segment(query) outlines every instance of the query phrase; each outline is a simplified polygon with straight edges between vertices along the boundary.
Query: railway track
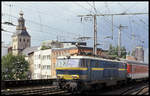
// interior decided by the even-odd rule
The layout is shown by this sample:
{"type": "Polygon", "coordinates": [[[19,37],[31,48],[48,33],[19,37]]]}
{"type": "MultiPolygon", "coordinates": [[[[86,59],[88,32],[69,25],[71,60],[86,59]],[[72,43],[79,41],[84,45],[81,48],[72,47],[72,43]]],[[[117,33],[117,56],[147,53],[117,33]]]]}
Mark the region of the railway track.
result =
{"type": "Polygon", "coordinates": [[[81,93],[84,95],[148,95],[149,94],[149,90],[147,89],[149,89],[149,85],[148,82],[139,82],[135,83],[130,83],[119,86],[106,87],[92,91],[81,93]]]}
{"type": "MultiPolygon", "coordinates": [[[[116,95],[148,95],[149,93],[148,88],[149,90],[149,83],[147,82],[136,82],[138,83],[132,82],[133,83],[129,83],[125,85],[109,87],[105,87],[100,89],[94,90],[90,90],[86,92],[80,94],[87,95],[113,95],[111,94],[116,95]]],[[[55,85],[51,85],[47,86],[43,85],[44,86],[38,86],[30,87],[32,86],[27,87],[23,87],[13,88],[5,89],[1,90],[1,94],[4,95],[55,95],[53,94],[62,95],[70,95],[74,93],[71,93],[65,90],[60,89],[56,86],[55,85]]]]}
{"type": "Polygon", "coordinates": [[[121,93],[120,95],[146,95],[148,92],[149,84],[147,83],[142,84],[144,83],[137,85],[129,88],[121,93]]]}
{"type": "Polygon", "coordinates": [[[57,88],[57,86],[42,86],[44,87],[40,86],[38,87],[34,87],[24,88],[10,89],[5,90],[1,90],[3,96],[4,95],[46,95],[61,94],[72,94],[67,91],[63,90],[57,88]]]}

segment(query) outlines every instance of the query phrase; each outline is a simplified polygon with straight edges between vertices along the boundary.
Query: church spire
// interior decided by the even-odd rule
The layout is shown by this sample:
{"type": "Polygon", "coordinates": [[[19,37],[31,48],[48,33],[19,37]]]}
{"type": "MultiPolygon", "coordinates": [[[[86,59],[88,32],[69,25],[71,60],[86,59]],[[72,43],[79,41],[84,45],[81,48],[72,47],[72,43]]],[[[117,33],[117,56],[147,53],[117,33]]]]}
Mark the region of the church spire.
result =
{"type": "Polygon", "coordinates": [[[12,44],[13,54],[16,55],[20,54],[24,49],[30,47],[31,43],[31,37],[28,33],[25,26],[25,19],[23,17],[23,12],[21,11],[19,12],[18,25],[16,27],[16,31],[12,36],[12,41],[13,39],[12,44]]]}
{"type": "Polygon", "coordinates": [[[13,35],[13,36],[18,35],[27,36],[31,37],[30,36],[27,31],[25,25],[25,19],[23,17],[23,12],[21,11],[19,12],[18,25],[16,27],[16,31],[13,35]]]}
{"type": "Polygon", "coordinates": [[[23,17],[23,12],[21,10],[19,14],[20,16],[18,20],[18,25],[16,26],[16,30],[25,30],[26,29],[25,26],[25,21],[23,17]]]}
{"type": "Polygon", "coordinates": [[[19,15],[20,13],[20,17],[23,17],[23,11],[20,11],[19,15]]]}

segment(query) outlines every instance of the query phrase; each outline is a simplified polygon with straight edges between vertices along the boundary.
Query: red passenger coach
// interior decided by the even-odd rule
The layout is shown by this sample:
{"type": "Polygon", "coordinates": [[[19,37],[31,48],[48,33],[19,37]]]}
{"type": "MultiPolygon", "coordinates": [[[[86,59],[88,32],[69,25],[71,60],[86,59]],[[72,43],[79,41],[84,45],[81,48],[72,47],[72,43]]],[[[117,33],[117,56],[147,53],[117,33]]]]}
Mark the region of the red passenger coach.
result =
{"type": "Polygon", "coordinates": [[[133,79],[137,79],[148,78],[148,71],[149,73],[148,68],[148,64],[134,61],[126,61],[127,65],[127,74],[128,78],[133,79]]]}

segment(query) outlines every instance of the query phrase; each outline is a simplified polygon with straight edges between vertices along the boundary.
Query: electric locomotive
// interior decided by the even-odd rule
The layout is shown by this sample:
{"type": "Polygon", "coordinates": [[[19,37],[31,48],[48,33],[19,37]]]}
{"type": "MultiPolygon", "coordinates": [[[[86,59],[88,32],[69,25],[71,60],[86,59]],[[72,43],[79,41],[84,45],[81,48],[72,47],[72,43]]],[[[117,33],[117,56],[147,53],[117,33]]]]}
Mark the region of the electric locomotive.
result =
{"type": "Polygon", "coordinates": [[[125,81],[127,78],[127,66],[123,61],[111,60],[101,58],[86,56],[71,56],[67,57],[65,56],[60,56],[62,57],[58,57],[57,60],[56,73],[60,88],[66,88],[71,90],[74,91],[80,90],[81,92],[82,88],[84,90],[91,88],[89,87],[95,87],[101,85],[111,86],[112,85],[116,85],[118,81],[125,81]]]}

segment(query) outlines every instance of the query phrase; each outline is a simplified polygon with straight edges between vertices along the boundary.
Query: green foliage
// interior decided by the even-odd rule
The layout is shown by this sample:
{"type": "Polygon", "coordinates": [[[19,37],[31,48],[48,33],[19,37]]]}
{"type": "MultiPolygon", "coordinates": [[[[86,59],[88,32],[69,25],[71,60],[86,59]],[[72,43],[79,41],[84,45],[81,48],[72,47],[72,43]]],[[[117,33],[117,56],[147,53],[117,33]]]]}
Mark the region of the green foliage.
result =
{"type": "Polygon", "coordinates": [[[114,47],[116,46],[112,46],[112,44],[110,44],[108,53],[109,55],[110,56],[116,58],[122,58],[126,58],[126,53],[127,55],[126,50],[124,46],[120,48],[121,52],[121,56],[119,57],[118,54],[118,46],[114,47]]]}
{"type": "Polygon", "coordinates": [[[131,54],[131,56],[135,56],[135,50],[133,50],[131,54]]]}
{"type": "Polygon", "coordinates": [[[41,50],[50,49],[52,48],[49,46],[47,46],[43,45],[41,48],[41,50]]]}
{"type": "Polygon", "coordinates": [[[130,55],[130,51],[126,54],[130,55]]]}
{"type": "Polygon", "coordinates": [[[26,61],[25,60],[24,56],[22,55],[15,56],[10,53],[10,54],[7,55],[2,57],[2,69],[1,76],[2,80],[20,80],[29,79],[29,63],[26,61]]]}

